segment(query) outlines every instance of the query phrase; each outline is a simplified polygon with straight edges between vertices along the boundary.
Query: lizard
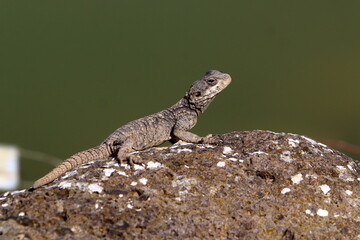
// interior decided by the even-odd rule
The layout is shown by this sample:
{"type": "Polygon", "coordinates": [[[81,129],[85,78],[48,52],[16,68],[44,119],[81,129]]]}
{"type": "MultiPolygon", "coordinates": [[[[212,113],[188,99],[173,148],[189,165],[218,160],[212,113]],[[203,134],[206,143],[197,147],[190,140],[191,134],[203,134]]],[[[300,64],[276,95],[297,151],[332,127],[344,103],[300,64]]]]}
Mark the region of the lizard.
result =
{"type": "Polygon", "coordinates": [[[202,78],[194,82],[184,96],[174,105],[162,111],[130,122],[122,126],[116,130],[110,135],[99,145],[84,151],[75,154],[68,158],[43,177],[35,181],[31,189],[35,189],[51,182],[72,169],[82,164],[102,158],[115,158],[122,163],[125,161],[132,162],[130,154],[135,151],[143,150],[152,147],[160,145],[167,141],[174,143],[180,140],[192,143],[213,143],[214,140],[211,134],[205,137],[201,137],[188,131],[196,125],[198,116],[205,111],[217,95],[229,85],[232,80],[230,75],[217,70],[211,70],[206,72],[202,78]]]}

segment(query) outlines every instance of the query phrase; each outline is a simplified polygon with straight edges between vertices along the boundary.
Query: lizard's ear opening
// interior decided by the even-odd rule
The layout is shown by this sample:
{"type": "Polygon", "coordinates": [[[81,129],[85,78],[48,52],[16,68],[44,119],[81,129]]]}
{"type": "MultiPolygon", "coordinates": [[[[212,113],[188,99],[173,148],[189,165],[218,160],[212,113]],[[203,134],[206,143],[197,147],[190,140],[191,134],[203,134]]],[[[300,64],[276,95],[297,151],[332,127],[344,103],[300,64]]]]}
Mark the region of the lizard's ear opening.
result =
{"type": "Polygon", "coordinates": [[[198,92],[194,92],[193,95],[196,97],[200,97],[201,96],[201,92],[197,91],[198,92]]]}

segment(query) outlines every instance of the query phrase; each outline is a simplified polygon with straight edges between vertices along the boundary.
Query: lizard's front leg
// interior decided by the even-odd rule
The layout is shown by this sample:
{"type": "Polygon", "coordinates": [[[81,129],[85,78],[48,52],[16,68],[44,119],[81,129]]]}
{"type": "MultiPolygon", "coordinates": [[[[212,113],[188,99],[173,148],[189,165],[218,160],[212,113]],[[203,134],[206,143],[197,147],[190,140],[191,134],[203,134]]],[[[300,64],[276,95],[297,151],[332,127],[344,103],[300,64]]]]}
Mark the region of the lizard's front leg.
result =
{"type": "Polygon", "coordinates": [[[212,135],[211,134],[206,136],[207,137],[201,137],[191,132],[185,130],[179,129],[174,129],[173,133],[174,135],[174,136],[183,141],[193,143],[215,143],[215,140],[214,140],[212,135]]]}

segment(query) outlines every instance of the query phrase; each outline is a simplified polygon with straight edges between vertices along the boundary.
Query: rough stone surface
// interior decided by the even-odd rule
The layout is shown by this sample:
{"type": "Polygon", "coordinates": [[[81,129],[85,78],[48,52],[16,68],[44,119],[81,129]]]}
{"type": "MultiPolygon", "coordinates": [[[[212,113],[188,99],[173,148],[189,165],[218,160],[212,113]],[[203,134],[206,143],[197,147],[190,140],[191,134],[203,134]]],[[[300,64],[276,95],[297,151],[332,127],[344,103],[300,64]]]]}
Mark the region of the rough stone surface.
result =
{"type": "Polygon", "coordinates": [[[360,167],[358,162],[320,143],[299,135],[261,131],[235,132],[219,136],[219,145],[213,145],[180,143],[167,147],[151,149],[135,153],[143,162],[132,169],[126,165],[120,165],[114,160],[100,160],[83,165],[50,184],[31,192],[26,190],[7,193],[0,197],[0,239],[185,239],[360,239],[360,167]]]}

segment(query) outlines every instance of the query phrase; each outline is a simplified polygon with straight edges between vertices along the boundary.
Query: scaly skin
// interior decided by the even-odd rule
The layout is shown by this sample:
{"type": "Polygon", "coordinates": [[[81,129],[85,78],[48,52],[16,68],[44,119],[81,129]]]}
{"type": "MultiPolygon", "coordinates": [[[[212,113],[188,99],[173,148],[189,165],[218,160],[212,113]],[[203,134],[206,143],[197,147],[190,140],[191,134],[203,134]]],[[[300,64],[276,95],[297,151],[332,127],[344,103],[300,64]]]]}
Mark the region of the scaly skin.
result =
{"type": "Polygon", "coordinates": [[[151,147],[160,145],[166,141],[175,142],[179,140],[194,143],[212,143],[211,137],[201,137],[188,131],[195,126],[198,116],[206,110],[209,105],[214,99],[218,93],[225,89],[231,83],[231,76],[216,70],[210,70],[201,79],[194,82],[190,89],[181,100],[171,107],[160,112],[130,122],[119,128],[107,138],[98,146],[75,154],[69,158],[43,177],[39,179],[33,184],[33,188],[37,188],[52,181],[72,169],[82,164],[96,159],[112,157],[116,156],[121,161],[125,161],[131,159],[129,154],[134,151],[143,150],[151,147]]]}

